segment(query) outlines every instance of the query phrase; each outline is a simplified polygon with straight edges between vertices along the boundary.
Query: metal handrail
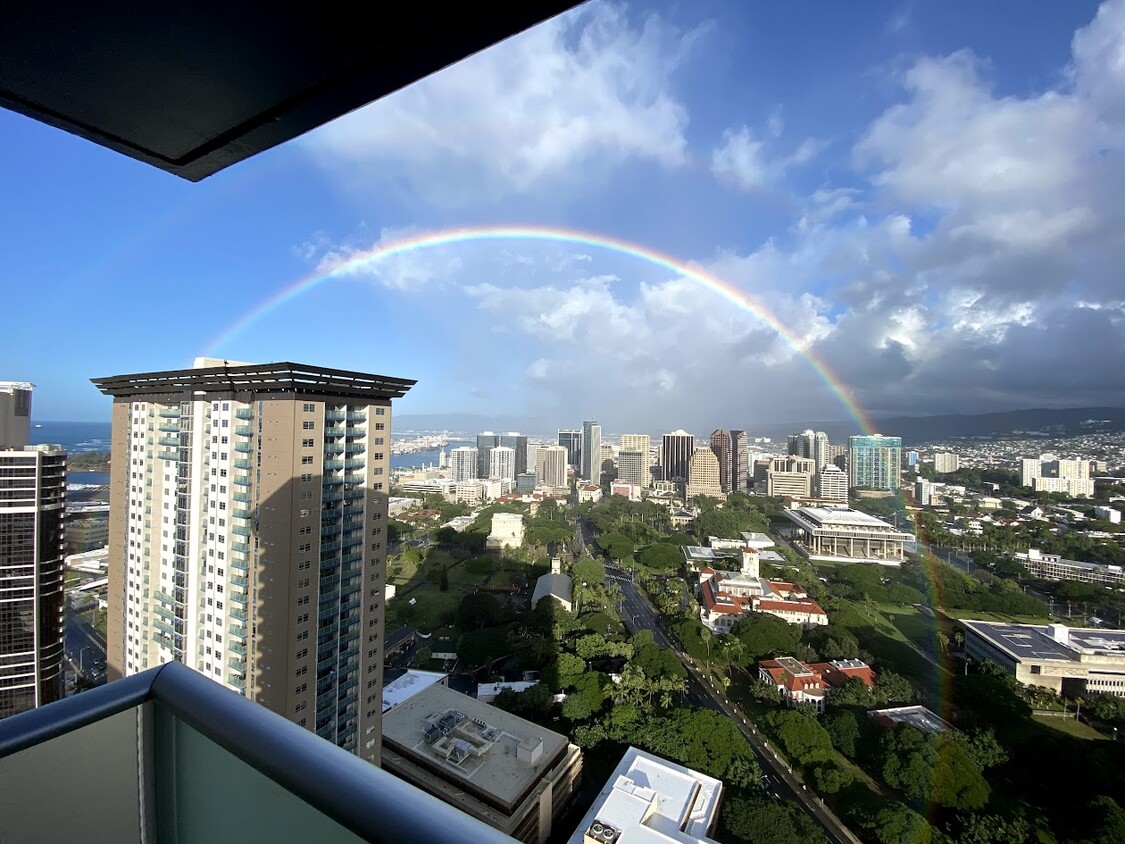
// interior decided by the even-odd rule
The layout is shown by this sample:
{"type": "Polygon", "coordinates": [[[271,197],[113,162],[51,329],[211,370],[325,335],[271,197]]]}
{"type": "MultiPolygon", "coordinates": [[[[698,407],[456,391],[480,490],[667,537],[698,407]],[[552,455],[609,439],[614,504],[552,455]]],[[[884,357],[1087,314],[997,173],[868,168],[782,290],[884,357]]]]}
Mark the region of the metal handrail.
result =
{"type": "Polygon", "coordinates": [[[512,844],[512,838],[340,748],[266,708],[247,699],[175,661],[0,721],[0,759],[145,703],[153,701],[251,767],[345,828],[368,841],[475,842],[512,844]]]}

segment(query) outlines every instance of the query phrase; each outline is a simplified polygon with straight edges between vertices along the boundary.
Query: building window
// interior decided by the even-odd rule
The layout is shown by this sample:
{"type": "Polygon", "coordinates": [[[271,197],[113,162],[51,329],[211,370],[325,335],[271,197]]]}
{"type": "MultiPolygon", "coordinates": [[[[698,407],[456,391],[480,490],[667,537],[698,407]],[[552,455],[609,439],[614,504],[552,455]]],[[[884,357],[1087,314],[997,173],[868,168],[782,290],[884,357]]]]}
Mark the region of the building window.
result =
{"type": "Polygon", "coordinates": [[[302,441],[302,448],[312,448],[315,444],[315,440],[312,438],[303,438],[302,441]]]}
{"type": "Polygon", "coordinates": [[[311,420],[307,420],[302,423],[303,430],[315,430],[315,421],[311,420]]]}
{"type": "Polygon", "coordinates": [[[303,412],[315,412],[316,406],[312,403],[303,403],[303,412]]]}
{"type": "Polygon", "coordinates": [[[310,473],[303,473],[300,478],[302,482],[308,482],[313,479],[313,475],[310,473]]]}
{"type": "Polygon", "coordinates": [[[310,455],[301,457],[301,465],[311,465],[313,462],[313,456],[310,455]]]}
{"type": "Polygon", "coordinates": [[[311,543],[304,543],[299,546],[299,552],[302,553],[307,552],[311,550],[311,543]]]}

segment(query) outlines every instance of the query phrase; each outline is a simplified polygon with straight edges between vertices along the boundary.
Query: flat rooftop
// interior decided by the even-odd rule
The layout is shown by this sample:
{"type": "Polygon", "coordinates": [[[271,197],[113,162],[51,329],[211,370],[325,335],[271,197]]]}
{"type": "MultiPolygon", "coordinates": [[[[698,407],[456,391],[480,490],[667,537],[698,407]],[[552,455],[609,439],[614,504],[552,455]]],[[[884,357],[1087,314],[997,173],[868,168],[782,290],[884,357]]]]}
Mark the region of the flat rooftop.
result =
{"type": "Polygon", "coordinates": [[[896,726],[902,724],[906,724],[926,733],[933,733],[952,732],[954,727],[935,713],[923,706],[909,706],[869,711],[868,715],[879,721],[896,726]]]}
{"type": "Polygon", "coordinates": [[[789,514],[801,515],[809,521],[819,526],[830,527],[851,527],[884,528],[890,531],[896,530],[893,526],[871,515],[861,511],[848,508],[801,507],[785,511],[789,514]]]}
{"type": "Polygon", "coordinates": [[[595,823],[607,824],[621,832],[621,841],[671,842],[710,841],[706,836],[719,808],[723,786],[719,780],[630,746],[567,844],[581,844],[586,831],[595,823]]]}
{"type": "Polygon", "coordinates": [[[439,672],[432,672],[409,669],[402,674],[384,685],[382,697],[382,711],[385,713],[408,700],[428,687],[441,683],[446,679],[447,675],[439,672]]]}
{"type": "Polygon", "coordinates": [[[1021,661],[1042,660],[1078,661],[1081,655],[1090,655],[1125,658],[1125,631],[1082,628],[1070,628],[1063,625],[1030,625],[970,620],[963,620],[962,624],[1012,657],[1021,661]]]}
{"type": "Polygon", "coordinates": [[[286,393],[346,398],[387,400],[401,397],[415,384],[415,380],[288,362],[263,364],[242,364],[226,366],[213,366],[112,376],[91,379],[102,393],[116,398],[152,395],[214,393],[286,393]]]}
{"type": "Polygon", "coordinates": [[[554,765],[568,744],[566,737],[441,685],[431,685],[389,711],[383,718],[383,742],[389,749],[479,798],[512,806],[554,765]],[[534,763],[523,758],[538,741],[543,743],[534,763]],[[427,729],[436,724],[449,734],[427,737],[427,729]],[[454,725],[457,716],[448,717],[458,712],[464,718],[454,725]]]}

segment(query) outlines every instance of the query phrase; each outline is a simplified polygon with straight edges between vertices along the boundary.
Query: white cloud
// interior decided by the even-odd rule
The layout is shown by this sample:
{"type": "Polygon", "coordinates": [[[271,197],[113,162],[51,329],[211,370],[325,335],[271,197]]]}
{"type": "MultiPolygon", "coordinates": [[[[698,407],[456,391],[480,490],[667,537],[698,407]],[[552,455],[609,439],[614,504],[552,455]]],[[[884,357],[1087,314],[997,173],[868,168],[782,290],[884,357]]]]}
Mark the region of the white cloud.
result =
{"type": "Polygon", "coordinates": [[[769,142],[760,138],[746,125],[724,130],[720,144],[712,151],[711,172],[721,181],[748,192],[766,187],[780,179],[792,167],[802,165],[811,160],[822,148],[822,144],[814,139],[805,139],[789,155],[778,155],[770,149],[782,132],[783,124],[776,113],[768,119],[767,130],[773,141],[769,142]]]}
{"type": "Polygon", "coordinates": [[[704,29],[682,33],[652,14],[634,26],[623,8],[597,1],[553,19],[318,130],[306,141],[325,165],[354,188],[406,184],[409,190],[439,204],[462,204],[522,193],[564,180],[577,188],[601,171],[627,159],[644,159],[671,168],[685,163],[687,110],[671,91],[670,79],[704,29]]]}
{"type": "Polygon", "coordinates": [[[371,280],[382,287],[403,291],[412,291],[448,281],[458,275],[463,268],[463,259],[454,248],[437,246],[420,251],[407,250],[397,251],[395,247],[419,231],[415,229],[388,228],[382,230],[378,241],[371,247],[361,248],[350,245],[320,246],[322,254],[318,263],[318,273],[334,272],[337,276],[371,280]],[[383,251],[388,252],[376,258],[363,258],[383,251]]]}

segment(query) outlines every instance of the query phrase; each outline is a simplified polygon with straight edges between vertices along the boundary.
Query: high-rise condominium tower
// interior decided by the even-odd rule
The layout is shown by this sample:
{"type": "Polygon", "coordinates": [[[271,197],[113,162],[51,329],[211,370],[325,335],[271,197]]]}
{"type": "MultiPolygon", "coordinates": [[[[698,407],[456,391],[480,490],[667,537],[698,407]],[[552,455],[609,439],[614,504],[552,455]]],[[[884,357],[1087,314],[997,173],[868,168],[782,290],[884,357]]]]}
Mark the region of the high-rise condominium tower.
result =
{"type": "Polygon", "coordinates": [[[730,430],[731,442],[731,458],[732,462],[731,475],[731,483],[732,489],[744,491],[749,487],[749,445],[747,433],[742,430],[730,430]]]}
{"type": "Polygon", "coordinates": [[[477,435],[476,440],[476,446],[478,454],[477,459],[477,471],[476,478],[485,479],[489,478],[490,468],[490,452],[492,448],[500,445],[500,437],[489,430],[477,435]]]}
{"type": "Polygon", "coordinates": [[[64,606],[64,566],[63,557],[66,478],[66,452],[55,446],[29,446],[32,384],[19,382],[0,382],[0,719],[60,699],[63,695],[64,667],[63,628],[64,606]]]}
{"type": "Polygon", "coordinates": [[[727,492],[731,491],[732,459],[732,442],[730,432],[724,429],[717,429],[711,433],[710,446],[718,461],[719,469],[719,480],[722,491],[727,492]]]}
{"type": "Polygon", "coordinates": [[[496,446],[491,449],[489,455],[489,466],[488,479],[505,479],[515,481],[516,453],[512,448],[505,446],[496,446]]]}
{"type": "Polygon", "coordinates": [[[897,491],[900,487],[901,455],[902,444],[900,437],[894,437],[875,434],[867,436],[853,436],[849,438],[848,469],[850,486],[855,487],[897,491]]]}
{"type": "Polygon", "coordinates": [[[108,651],[111,679],[176,659],[364,758],[378,763],[381,725],[383,603],[392,398],[402,397],[414,381],[289,363],[250,365],[202,358],[193,369],[94,379],[101,391],[113,397],[108,651]]]}
{"type": "Polygon", "coordinates": [[[618,478],[630,480],[634,483],[639,484],[641,488],[650,488],[652,483],[651,462],[651,437],[646,434],[624,434],[620,436],[618,459],[618,478]],[[640,471],[629,468],[630,475],[626,476],[623,462],[627,462],[631,467],[640,462],[640,471]],[[639,457],[631,455],[627,458],[623,456],[626,451],[639,453],[639,457]]]}
{"type": "Polygon", "coordinates": [[[663,435],[661,455],[662,476],[664,480],[686,480],[688,475],[688,465],[695,448],[695,437],[680,428],[679,430],[663,435]]]}
{"type": "Polygon", "coordinates": [[[567,453],[565,448],[561,446],[546,446],[540,445],[536,451],[536,463],[535,470],[536,480],[538,485],[556,488],[565,488],[567,484],[567,453]]]}
{"type": "Polygon", "coordinates": [[[594,484],[599,484],[601,480],[601,425],[595,421],[584,421],[582,431],[582,462],[580,470],[580,477],[588,480],[594,484]]]}
{"type": "Polygon", "coordinates": [[[459,482],[477,479],[477,465],[478,451],[475,447],[465,446],[453,449],[449,454],[452,481],[459,482]]]}
{"type": "Polygon", "coordinates": [[[582,456],[583,432],[580,430],[566,430],[560,429],[558,432],[558,444],[567,449],[568,455],[568,465],[574,467],[576,471],[580,471],[582,463],[582,456]]]}

